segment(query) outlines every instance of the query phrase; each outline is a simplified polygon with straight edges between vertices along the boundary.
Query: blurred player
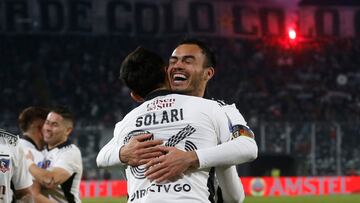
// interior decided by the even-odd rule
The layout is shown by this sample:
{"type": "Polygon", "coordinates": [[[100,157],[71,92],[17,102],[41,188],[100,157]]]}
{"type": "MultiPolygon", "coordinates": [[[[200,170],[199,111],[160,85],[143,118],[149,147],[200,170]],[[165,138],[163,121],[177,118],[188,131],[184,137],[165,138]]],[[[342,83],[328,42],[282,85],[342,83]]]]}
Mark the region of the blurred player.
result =
{"type": "Polygon", "coordinates": [[[56,202],[81,202],[79,188],[83,169],[82,162],[81,153],[78,147],[70,142],[69,136],[73,129],[74,125],[74,118],[72,113],[67,108],[61,107],[56,107],[58,108],[51,109],[47,117],[43,127],[44,139],[47,145],[45,151],[44,169],[37,166],[33,163],[29,167],[30,172],[34,177],[45,189],[42,189],[42,193],[50,199],[54,200],[56,202]]]}
{"type": "Polygon", "coordinates": [[[34,202],[31,193],[30,188],[32,184],[31,177],[26,167],[26,162],[23,151],[19,144],[19,137],[8,132],[0,128],[0,202],[9,203],[13,201],[13,195],[15,198],[16,202],[22,202],[26,203],[30,202],[34,202]],[[11,182],[14,187],[14,196],[11,187],[11,182]]]}
{"type": "MultiPolygon", "coordinates": [[[[49,112],[46,108],[32,106],[23,110],[19,115],[18,120],[18,124],[22,132],[22,138],[20,139],[20,143],[24,151],[27,156],[32,156],[33,161],[38,167],[43,167],[44,161],[44,156],[42,150],[44,149],[45,143],[43,139],[42,132],[42,128],[47,116],[49,112]]],[[[33,178],[33,184],[31,188],[32,193],[36,202],[39,203],[45,203],[49,201],[45,196],[41,195],[41,185],[33,178]]],[[[31,164],[32,161],[28,161],[28,164],[31,164]]]]}

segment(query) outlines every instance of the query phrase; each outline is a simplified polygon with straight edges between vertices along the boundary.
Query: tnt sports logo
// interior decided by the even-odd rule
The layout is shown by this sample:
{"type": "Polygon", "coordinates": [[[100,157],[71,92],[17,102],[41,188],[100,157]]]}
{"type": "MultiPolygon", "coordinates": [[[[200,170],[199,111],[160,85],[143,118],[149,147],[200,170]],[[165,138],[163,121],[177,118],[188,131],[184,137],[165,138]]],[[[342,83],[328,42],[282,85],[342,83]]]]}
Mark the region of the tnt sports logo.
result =
{"type": "Polygon", "coordinates": [[[4,158],[0,159],[0,170],[3,174],[4,173],[10,170],[10,159],[7,159],[4,158]]]}
{"type": "Polygon", "coordinates": [[[254,196],[263,196],[265,192],[266,185],[264,180],[261,178],[255,178],[250,181],[250,193],[254,196]]]}
{"type": "Polygon", "coordinates": [[[156,99],[148,104],[147,105],[147,111],[158,110],[160,110],[164,108],[168,108],[172,107],[175,102],[175,98],[167,98],[163,99],[156,99]]]}

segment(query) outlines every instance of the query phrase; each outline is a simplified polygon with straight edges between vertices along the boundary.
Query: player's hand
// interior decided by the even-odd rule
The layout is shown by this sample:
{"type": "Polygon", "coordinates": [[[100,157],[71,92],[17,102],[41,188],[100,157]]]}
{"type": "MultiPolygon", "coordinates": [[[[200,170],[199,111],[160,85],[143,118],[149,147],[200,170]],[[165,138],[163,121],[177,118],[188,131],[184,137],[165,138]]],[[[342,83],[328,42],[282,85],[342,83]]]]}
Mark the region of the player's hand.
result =
{"type": "Polygon", "coordinates": [[[163,142],[160,140],[154,140],[144,141],[154,136],[151,134],[141,134],[143,135],[134,136],[130,139],[128,143],[123,146],[120,150],[120,152],[119,157],[122,162],[134,167],[137,166],[142,165],[146,163],[154,158],[161,156],[163,153],[160,148],[161,143],[163,142]]]}
{"type": "Polygon", "coordinates": [[[55,188],[57,185],[55,182],[54,178],[50,178],[52,179],[44,179],[41,185],[42,185],[49,189],[55,188]]]}
{"type": "Polygon", "coordinates": [[[169,181],[175,180],[181,176],[182,176],[185,171],[189,169],[198,167],[198,159],[196,153],[193,151],[186,152],[181,150],[174,147],[164,147],[160,148],[167,154],[163,155],[150,161],[145,165],[148,169],[144,175],[151,181],[155,180],[158,184],[159,183],[166,180],[169,181]]]}

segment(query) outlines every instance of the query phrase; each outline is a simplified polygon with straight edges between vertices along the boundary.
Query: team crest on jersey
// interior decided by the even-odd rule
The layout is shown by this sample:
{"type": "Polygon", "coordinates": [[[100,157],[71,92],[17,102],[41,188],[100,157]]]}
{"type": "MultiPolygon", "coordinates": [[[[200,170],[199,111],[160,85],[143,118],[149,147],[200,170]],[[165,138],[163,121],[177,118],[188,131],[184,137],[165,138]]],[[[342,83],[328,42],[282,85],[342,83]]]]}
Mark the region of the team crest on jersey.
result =
{"type": "Polygon", "coordinates": [[[43,160],[45,161],[38,162],[37,165],[39,167],[45,169],[49,168],[51,163],[51,160],[43,160]]]}
{"type": "Polygon", "coordinates": [[[3,173],[5,173],[10,170],[10,159],[2,158],[0,160],[0,171],[3,173]]]}

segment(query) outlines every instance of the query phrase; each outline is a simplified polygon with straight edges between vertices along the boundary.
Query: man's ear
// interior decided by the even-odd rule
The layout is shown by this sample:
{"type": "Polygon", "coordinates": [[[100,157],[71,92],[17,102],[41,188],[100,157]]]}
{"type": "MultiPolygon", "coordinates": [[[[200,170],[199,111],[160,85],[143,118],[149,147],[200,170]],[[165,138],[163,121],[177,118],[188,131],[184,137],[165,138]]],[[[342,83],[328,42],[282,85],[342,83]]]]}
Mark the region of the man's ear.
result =
{"type": "Polygon", "coordinates": [[[136,92],[131,91],[130,94],[131,98],[135,101],[140,103],[141,102],[145,101],[144,100],[142,97],[135,93],[136,92]]]}
{"type": "Polygon", "coordinates": [[[209,80],[213,77],[215,73],[215,69],[212,67],[208,67],[206,71],[205,79],[208,80],[209,80]]]}

